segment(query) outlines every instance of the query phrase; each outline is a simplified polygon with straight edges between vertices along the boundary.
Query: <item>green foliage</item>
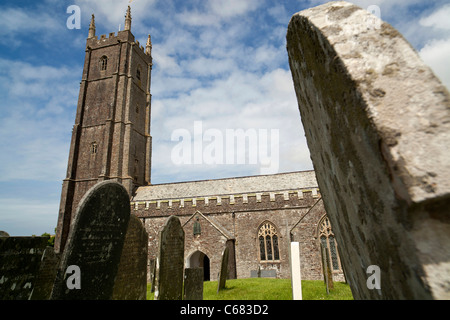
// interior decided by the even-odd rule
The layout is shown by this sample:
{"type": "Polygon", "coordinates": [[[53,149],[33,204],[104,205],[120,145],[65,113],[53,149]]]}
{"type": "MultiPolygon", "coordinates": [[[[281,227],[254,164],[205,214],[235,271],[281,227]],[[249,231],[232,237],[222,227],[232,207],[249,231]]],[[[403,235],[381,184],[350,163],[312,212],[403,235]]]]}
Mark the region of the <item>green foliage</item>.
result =
{"type": "MultiPolygon", "coordinates": [[[[204,300],[292,300],[291,279],[255,278],[247,278],[245,279],[239,279],[227,280],[225,289],[217,293],[217,281],[204,281],[204,300]]],[[[353,300],[353,298],[349,285],[341,282],[334,282],[334,289],[330,290],[330,294],[327,296],[325,285],[322,280],[302,280],[302,290],[303,300],[353,300]]],[[[149,283],[147,293],[147,300],[153,300],[155,295],[149,291],[151,287],[149,283]]]]}
{"type": "Polygon", "coordinates": [[[51,235],[48,233],[44,233],[40,236],[45,237],[49,237],[48,242],[48,246],[54,247],[55,235],[51,235]]]}

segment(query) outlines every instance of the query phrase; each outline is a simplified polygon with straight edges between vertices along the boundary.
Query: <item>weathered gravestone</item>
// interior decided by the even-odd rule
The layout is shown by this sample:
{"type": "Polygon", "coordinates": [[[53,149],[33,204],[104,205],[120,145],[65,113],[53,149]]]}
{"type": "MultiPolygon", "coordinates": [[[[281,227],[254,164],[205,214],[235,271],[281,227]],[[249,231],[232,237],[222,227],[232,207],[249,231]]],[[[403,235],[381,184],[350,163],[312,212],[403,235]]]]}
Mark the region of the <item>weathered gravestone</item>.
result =
{"type": "Polygon", "coordinates": [[[156,260],[154,259],[150,259],[149,269],[150,275],[149,280],[150,278],[151,288],[151,289],[152,294],[155,290],[155,285],[156,267],[156,260]]]}
{"type": "Polygon", "coordinates": [[[114,300],[146,300],[147,286],[147,266],[148,244],[148,235],[142,223],[138,217],[131,215],[129,221],[124,245],[114,286],[113,297],[114,300]]]}
{"type": "Polygon", "coordinates": [[[258,266],[258,270],[251,270],[250,273],[250,277],[255,278],[275,278],[277,277],[277,273],[275,269],[264,270],[259,267],[258,266]]]}
{"type": "Polygon", "coordinates": [[[322,265],[322,269],[324,278],[324,282],[326,289],[327,294],[329,294],[329,290],[334,288],[332,275],[329,256],[328,256],[327,252],[327,248],[321,243],[320,245],[322,265]]]}
{"type": "Polygon", "coordinates": [[[184,238],[185,234],[178,217],[174,216],[169,216],[159,235],[159,250],[156,263],[155,290],[155,300],[182,300],[183,290],[184,252],[184,238]]]}
{"type": "Polygon", "coordinates": [[[450,299],[450,291],[450,97],[448,91],[422,61],[409,43],[393,27],[353,4],[341,1],[329,3],[294,14],[287,30],[287,48],[290,66],[304,130],[325,207],[342,253],[341,259],[355,299],[450,299]],[[372,274],[380,279],[380,291],[366,285],[372,265],[379,266],[380,274],[372,274]]]}
{"type": "Polygon", "coordinates": [[[0,230],[0,237],[9,237],[9,234],[7,232],[0,230]]]}
{"type": "Polygon", "coordinates": [[[222,254],[221,266],[218,279],[218,285],[217,292],[221,291],[220,290],[225,288],[228,274],[228,264],[229,252],[229,248],[227,245],[222,254]]]}
{"type": "Polygon", "coordinates": [[[184,281],[184,300],[203,300],[203,282],[204,272],[203,268],[199,267],[200,268],[186,268],[184,276],[185,280],[184,281]]]}
{"type": "Polygon", "coordinates": [[[59,265],[60,259],[60,254],[56,254],[53,247],[47,246],[42,256],[39,270],[38,274],[36,278],[35,285],[32,292],[30,296],[30,300],[46,300],[50,299],[51,294],[56,276],[59,265]]]}
{"type": "Polygon", "coordinates": [[[38,275],[41,262],[41,258],[48,242],[48,237],[0,237],[0,300],[28,300],[35,285],[37,275],[38,275]]]}
{"type": "Polygon", "coordinates": [[[69,234],[67,245],[62,255],[60,265],[51,298],[63,300],[67,299],[106,300],[112,299],[114,285],[130,216],[130,209],[129,196],[125,188],[119,183],[112,181],[105,181],[97,184],[88,191],[80,202],[72,228],[69,234]]]}

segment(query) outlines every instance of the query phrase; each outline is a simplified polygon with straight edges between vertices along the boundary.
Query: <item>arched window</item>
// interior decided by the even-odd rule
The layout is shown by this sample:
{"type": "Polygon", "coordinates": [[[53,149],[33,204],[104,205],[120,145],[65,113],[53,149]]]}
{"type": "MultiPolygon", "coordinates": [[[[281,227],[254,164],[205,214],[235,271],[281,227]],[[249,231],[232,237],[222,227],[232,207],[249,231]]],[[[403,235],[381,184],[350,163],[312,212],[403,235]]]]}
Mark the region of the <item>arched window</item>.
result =
{"type": "Polygon", "coordinates": [[[335,272],[341,271],[340,261],[337,248],[337,243],[335,239],[335,236],[331,228],[330,222],[326,214],[320,221],[318,227],[318,233],[320,242],[324,248],[326,248],[325,252],[328,254],[331,265],[332,271],[335,272]]]}
{"type": "Polygon", "coordinates": [[[261,226],[258,231],[258,238],[260,253],[260,261],[279,261],[280,259],[279,253],[278,234],[277,230],[273,224],[269,221],[265,221],[261,226]]]}
{"type": "Polygon", "coordinates": [[[107,69],[107,65],[108,59],[106,56],[103,56],[100,58],[99,65],[101,71],[105,71],[107,69]]]}

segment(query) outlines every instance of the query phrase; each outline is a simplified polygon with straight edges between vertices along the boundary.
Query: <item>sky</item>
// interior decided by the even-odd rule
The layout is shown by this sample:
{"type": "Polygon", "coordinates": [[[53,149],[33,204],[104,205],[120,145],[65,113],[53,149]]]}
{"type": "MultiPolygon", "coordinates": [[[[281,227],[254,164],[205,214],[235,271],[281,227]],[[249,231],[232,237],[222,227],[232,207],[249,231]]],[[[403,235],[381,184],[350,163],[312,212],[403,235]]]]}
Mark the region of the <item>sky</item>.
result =
{"type": "MultiPolygon", "coordinates": [[[[143,46],[151,33],[153,50],[151,134],[153,138],[152,184],[287,172],[313,169],[302,126],[286,52],[286,33],[289,20],[294,13],[327,2],[315,0],[192,0],[95,0],[43,0],[37,1],[1,0],[0,5],[0,170],[0,229],[14,236],[40,235],[45,232],[53,234],[57,222],[62,182],[66,174],[72,127],[74,123],[90,18],[95,13],[96,36],[123,30],[126,8],[130,4],[132,19],[131,31],[143,46]],[[239,163],[238,156],[214,163],[208,155],[207,145],[220,140],[223,146],[223,160],[232,152],[227,147],[227,133],[240,131],[252,134],[258,147],[253,159],[249,154],[255,150],[248,148],[247,155],[239,163]],[[190,140],[192,148],[202,145],[204,153],[197,160],[181,161],[176,151],[187,147],[190,140]],[[67,10],[72,4],[80,9],[80,27],[72,27],[74,10],[67,10]]],[[[369,1],[350,1],[364,8],[374,5],[378,6],[380,17],[400,31],[446,86],[450,89],[450,5],[448,1],[398,0],[373,0],[369,1]]]]}

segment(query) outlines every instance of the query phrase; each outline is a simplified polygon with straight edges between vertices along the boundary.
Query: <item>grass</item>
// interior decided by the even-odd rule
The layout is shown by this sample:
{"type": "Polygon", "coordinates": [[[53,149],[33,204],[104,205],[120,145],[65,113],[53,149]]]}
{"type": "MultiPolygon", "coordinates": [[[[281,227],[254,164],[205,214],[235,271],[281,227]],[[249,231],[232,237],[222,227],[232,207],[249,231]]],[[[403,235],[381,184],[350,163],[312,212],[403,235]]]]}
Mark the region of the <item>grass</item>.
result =
{"type": "MultiPolygon", "coordinates": [[[[292,300],[291,279],[253,278],[247,278],[245,279],[239,279],[227,280],[225,289],[217,293],[217,281],[204,281],[204,300],[292,300]]],[[[330,294],[327,295],[324,282],[320,280],[302,280],[302,292],[303,300],[352,300],[353,298],[349,285],[342,282],[334,282],[334,289],[330,290],[330,294]]],[[[154,294],[150,292],[150,285],[147,286],[147,300],[154,300],[154,294]]]]}

